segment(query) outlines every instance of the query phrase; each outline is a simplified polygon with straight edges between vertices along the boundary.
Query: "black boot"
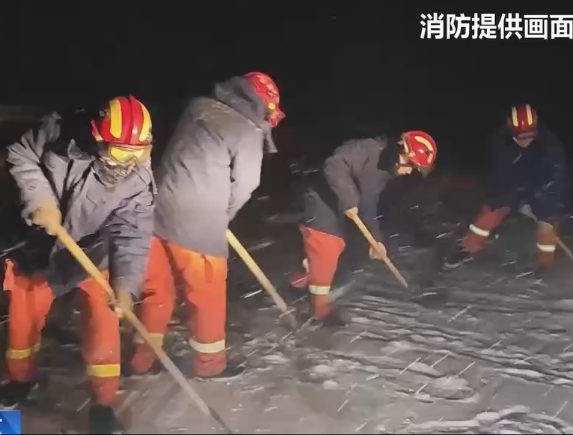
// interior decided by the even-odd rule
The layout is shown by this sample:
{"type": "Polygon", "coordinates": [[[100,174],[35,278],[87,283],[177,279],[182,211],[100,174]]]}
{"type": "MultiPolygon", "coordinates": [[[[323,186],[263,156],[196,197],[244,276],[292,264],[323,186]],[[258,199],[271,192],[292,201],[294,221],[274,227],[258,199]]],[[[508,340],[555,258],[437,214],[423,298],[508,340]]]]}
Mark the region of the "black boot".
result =
{"type": "Polygon", "coordinates": [[[313,319],[313,323],[320,323],[322,326],[334,328],[340,328],[347,327],[351,323],[351,319],[344,313],[338,309],[332,309],[326,316],[319,318],[313,319]]]}
{"type": "Polygon", "coordinates": [[[121,369],[121,378],[133,379],[150,378],[159,376],[163,371],[163,367],[160,361],[156,360],[152,365],[149,370],[140,373],[138,372],[134,372],[129,364],[122,364],[121,369]]]}
{"type": "Polygon", "coordinates": [[[92,405],[89,411],[89,433],[94,434],[123,434],[126,432],[117,418],[112,407],[99,405],[92,405]]]}
{"type": "Polygon", "coordinates": [[[29,400],[31,394],[37,387],[37,383],[33,382],[19,382],[11,381],[0,387],[0,409],[9,410],[16,408],[23,403],[29,400]]]}
{"type": "Polygon", "coordinates": [[[197,376],[193,378],[199,381],[224,382],[229,381],[238,378],[243,375],[245,371],[245,367],[242,365],[228,362],[226,367],[221,373],[211,376],[205,377],[197,376]]]}
{"type": "Polygon", "coordinates": [[[50,322],[44,327],[43,334],[57,341],[60,346],[69,347],[74,347],[79,346],[79,339],[77,335],[73,332],[62,328],[54,322],[50,322]]]}

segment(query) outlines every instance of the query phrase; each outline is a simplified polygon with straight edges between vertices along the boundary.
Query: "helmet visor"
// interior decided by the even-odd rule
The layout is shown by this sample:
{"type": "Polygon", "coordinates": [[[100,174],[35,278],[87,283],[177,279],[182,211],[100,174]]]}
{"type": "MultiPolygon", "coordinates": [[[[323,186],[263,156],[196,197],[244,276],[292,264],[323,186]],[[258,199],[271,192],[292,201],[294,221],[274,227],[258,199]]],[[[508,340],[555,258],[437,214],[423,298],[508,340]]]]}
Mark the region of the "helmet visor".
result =
{"type": "Polygon", "coordinates": [[[149,157],[151,148],[150,146],[144,147],[131,147],[126,145],[116,144],[102,144],[100,147],[100,156],[105,159],[109,159],[118,164],[123,165],[127,165],[135,163],[144,163],[149,157]]]}

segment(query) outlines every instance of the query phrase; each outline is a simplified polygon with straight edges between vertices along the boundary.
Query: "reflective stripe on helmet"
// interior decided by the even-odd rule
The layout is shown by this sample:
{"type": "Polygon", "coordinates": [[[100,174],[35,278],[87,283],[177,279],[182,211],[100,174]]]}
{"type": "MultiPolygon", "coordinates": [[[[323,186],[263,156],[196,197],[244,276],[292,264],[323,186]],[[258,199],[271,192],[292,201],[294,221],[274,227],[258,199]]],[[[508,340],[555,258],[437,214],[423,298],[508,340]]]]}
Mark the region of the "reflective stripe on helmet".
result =
{"type": "Polygon", "coordinates": [[[428,167],[432,165],[436,158],[437,150],[437,146],[433,138],[425,132],[421,131],[409,131],[402,134],[403,143],[411,161],[418,167],[428,167]]]}
{"type": "Polygon", "coordinates": [[[429,152],[427,156],[427,164],[430,165],[433,161],[435,157],[435,150],[433,145],[426,137],[418,135],[414,135],[414,139],[421,143],[426,147],[429,152]]]}
{"type": "Polygon", "coordinates": [[[532,126],[534,123],[534,114],[532,109],[530,105],[526,104],[525,106],[519,107],[512,107],[511,114],[511,122],[514,127],[518,127],[522,124],[520,121],[524,122],[527,126],[532,126]],[[518,109],[522,109],[524,116],[525,114],[525,119],[520,119],[520,110],[518,109]]]}
{"type": "Polygon", "coordinates": [[[143,117],[141,125],[141,129],[139,135],[139,140],[144,143],[151,135],[151,118],[150,114],[148,110],[144,105],[140,103],[139,105],[142,111],[142,117],[143,117]]]}
{"type": "Polygon", "coordinates": [[[152,125],[150,113],[144,105],[133,96],[125,97],[121,96],[110,101],[102,114],[102,117],[92,123],[93,129],[93,134],[97,141],[102,142],[116,143],[133,146],[138,145],[151,145],[151,131],[152,125]]]}
{"type": "Polygon", "coordinates": [[[109,102],[109,110],[110,126],[109,131],[113,137],[119,140],[122,139],[123,127],[122,105],[119,97],[109,102]]]}

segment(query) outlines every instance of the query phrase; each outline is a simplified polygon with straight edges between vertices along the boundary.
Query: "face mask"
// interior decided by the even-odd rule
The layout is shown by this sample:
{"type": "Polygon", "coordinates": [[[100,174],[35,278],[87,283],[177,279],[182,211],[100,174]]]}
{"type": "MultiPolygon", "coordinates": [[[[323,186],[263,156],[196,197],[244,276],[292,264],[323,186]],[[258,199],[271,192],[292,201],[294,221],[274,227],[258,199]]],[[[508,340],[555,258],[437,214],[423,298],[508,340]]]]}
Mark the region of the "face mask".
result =
{"type": "Polygon", "coordinates": [[[108,188],[113,189],[119,182],[127,177],[135,168],[136,164],[133,162],[126,165],[120,164],[108,158],[99,158],[95,163],[94,167],[97,175],[101,182],[108,188]]]}
{"type": "Polygon", "coordinates": [[[106,187],[111,188],[115,187],[118,183],[129,175],[136,167],[139,163],[143,163],[149,159],[151,147],[133,149],[132,147],[118,144],[108,144],[100,143],[98,159],[95,165],[96,172],[100,180],[106,187]]]}

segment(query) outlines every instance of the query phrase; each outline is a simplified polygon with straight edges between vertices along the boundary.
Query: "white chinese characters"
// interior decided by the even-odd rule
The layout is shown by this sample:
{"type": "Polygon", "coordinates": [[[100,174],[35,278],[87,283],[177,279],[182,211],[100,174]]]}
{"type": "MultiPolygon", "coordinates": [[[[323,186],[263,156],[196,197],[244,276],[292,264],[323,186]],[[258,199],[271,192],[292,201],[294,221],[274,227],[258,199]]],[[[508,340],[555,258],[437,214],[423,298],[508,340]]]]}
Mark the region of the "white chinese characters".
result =
{"type": "Polygon", "coordinates": [[[540,15],[511,13],[498,14],[492,13],[476,13],[472,15],[455,14],[431,13],[429,14],[421,14],[421,39],[515,39],[573,39],[573,15],[540,15]]]}

